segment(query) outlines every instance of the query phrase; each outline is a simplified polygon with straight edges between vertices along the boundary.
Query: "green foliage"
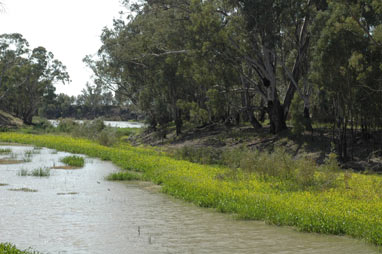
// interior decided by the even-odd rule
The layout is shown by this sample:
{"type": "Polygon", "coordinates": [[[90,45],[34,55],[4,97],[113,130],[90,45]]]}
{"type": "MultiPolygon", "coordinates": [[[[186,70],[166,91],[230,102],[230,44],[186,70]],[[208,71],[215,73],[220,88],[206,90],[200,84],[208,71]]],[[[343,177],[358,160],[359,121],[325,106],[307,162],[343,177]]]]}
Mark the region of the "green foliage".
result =
{"type": "Polygon", "coordinates": [[[70,166],[77,167],[83,167],[85,162],[83,157],[77,156],[69,156],[62,158],[60,161],[70,166]]]}
{"type": "Polygon", "coordinates": [[[0,107],[6,111],[14,114],[22,119],[26,124],[32,124],[32,120],[43,100],[54,97],[55,88],[53,84],[59,81],[65,82],[69,81],[69,76],[64,65],[54,57],[52,53],[47,51],[44,47],[38,47],[33,49],[29,49],[29,43],[19,34],[4,34],[0,36],[0,46],[1,50],[0,57],[0,64],[2,71],[0,75],[0,96],[2,97],[0,107]]]}
{"type": "Polygon", "coordinates": [[[227,100],[222,95],[217,89],[209,89],[206,94],[208,99],[207,104],[208,109],[211,113],[213,119],[223,119],[226,113],[225,106],[227,100]]]}
{"type": "Polygon", "coordinates": [[[183,147],[176,149],[172,156],[177,159],[190,161],[191,162],[205,164],[220,164],[221,162],[221,157],[222,151],[218,149],[215,148],[205,147],[183,146],[183,147]]]}
{"type": "Polygon", "coordinates": [[[57,127],[57,131],[61,132],[70,133],[77,127],[78,127],[78,125],[74,120],[70,119],[63,119],[59,120],[59,123],[57,127]]]}
{"type": "Polygon", "coordinates": [[[38,254],[40,253],[31,249],[23,250],[21,250],[17,249],[16,246],[10,243],[0,243],[0,254],[38,254]]]}
{"type": "Polygon", "coordinates": [[[47,119],[39,117],[34,117],[33,120],[33,129],[37,130],[37,131],[52,132],[54,131],[54,127],[47,119]]]}
{"type": "Polygon", "coordinates": [[[294,96],[291,107],[290,111],[291,119],[291,123],[293,127],[292,129],[292,133],[295,134],[302,134],[303,132],[306,128],[306,119],[305,119],[303,114],[304,106],[303,100],[298,96],[294,96]]]}

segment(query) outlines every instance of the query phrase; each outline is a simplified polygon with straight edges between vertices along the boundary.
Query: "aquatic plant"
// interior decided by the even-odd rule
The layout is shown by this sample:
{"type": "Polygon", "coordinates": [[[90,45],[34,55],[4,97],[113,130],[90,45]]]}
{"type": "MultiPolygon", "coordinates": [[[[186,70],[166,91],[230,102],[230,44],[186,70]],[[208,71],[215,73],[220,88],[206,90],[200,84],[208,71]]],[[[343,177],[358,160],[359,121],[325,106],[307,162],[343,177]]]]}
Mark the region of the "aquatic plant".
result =
{"type": "Polygon", "coordinates": [[[84,158],[79,156],[67,156],[63,158],[60,161],[70,166],[75,167],[83,167],[85,162],[84,163],[84,158]]]}
{"type": "Polygon", "coordinates": [[[50,175],[50,168],[44,167],[39,167],[41,168],[37,168],[31,171],[31,173],[29,175],[37,177],[49,177],[50,175]]]}
{"type": "Polygon", "coordinates": [[[142,176],[136,173],[132,173],[127,171],[122,171],[124,172],[119,172],[113,173],[109,175],[108,175],[106,179],[110,181],[127,181],[138,180],[142,180],[142,176]]]}
{"type": "Polygon", "coordinates": [[[9,191],[24,192],[38,192],[37,190],[23,187],[24,188],[13,189],[9,189],[9,191]]]}
{"type": "Polygon", "coordinates": [[[19,176],[28,176],[29,175],[29,171],[23,168],[19,170],[17,174],[19,176]]]}
{"type": "Polygon", "coordinates": [[[30,248],[26,250],[21,250],[16,248],[16,246],[10,243],[0,243],[0,254],[39,254],[39,252],[35,251],[30,248]]]}
{"type": "Polygon", "coordinates": [[[36,135],[13,133],[0,133],[0,141],[32,144],[73,153],[81,153],[90,156],[112,161],[123,170],[142,172],[142,177],[161,185],[164,192],[174,196],[194,203],[202,207],[211,207],[223,212],[235,213],[239,218],[263,220],[271,224],[293,226],[302,231],[346,235],[363,239],[368,242],[382,246],[382,177],[377,175],[364,175],[356,173],[348,173],[338,172],[335,158],[329,158],[325,165],[319,167],[311,161],[301,160],[289,161],[290,157],[277,157],[270,154],[260,154],[261,158],[248,158],[248,168],[239,160],[239,167],[208,166],[170,158],[154,150],[132,147],[127,145],[116,147],[106,147],[85,139],[48,135],[36,135]],[[281,169],[284,165],[289,168],[281,169]],[[279,167],[274,169],[270,165],[279,167]]]}
{"type": "Polygon", "coordinates": [[[13,151],[11,149],[7,148],[0,148],[0,154],[9,154],[13,151]]]}
{"type": "Polygon", "coordinates": [[[31,171],[28,170],[23,168],[18,171],[17,175],[20,176],[29,176],[42,177],[46,177],[50,176],[50,168],[44,167],[39,167],[41,168],[37,168],[31,171]]]}

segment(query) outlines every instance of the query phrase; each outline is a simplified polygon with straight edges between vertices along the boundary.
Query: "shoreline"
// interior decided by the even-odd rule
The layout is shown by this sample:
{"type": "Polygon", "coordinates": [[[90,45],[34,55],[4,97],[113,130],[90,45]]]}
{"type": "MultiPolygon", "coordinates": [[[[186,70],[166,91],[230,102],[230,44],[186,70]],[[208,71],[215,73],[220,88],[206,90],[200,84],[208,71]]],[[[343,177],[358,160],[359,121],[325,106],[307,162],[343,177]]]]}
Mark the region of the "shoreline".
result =
{"type": "Polygon", "coordinates": [[[142,172],[144,180],[149,180],[162,186],[162,191],[173,196],[193,203],[199,206],[213,208],[220,212],[236,214],[240,219],[262,220],[268,223],[281,226],[292,226],[302,231],[339,235],[346,235],[361,239],[378,246],[382,246],[382,195],[378,192],[372,193],[377,185],[382,184],[382,177],[354,173],[345,181],[345,175],[341,173],[339,177],[341,183],[336,187],[322,191],[318,190],[301,190],[295,191],[281,190],[274,187],[275,183],[260,180],[256,175],[238,171],[232,176],[229,168],[204,165],[173,159],[153,150],[128,146],[116,148],[106,147],[85,139],[72,138],[67,136],[37,135],[14,133],[0,133],[0,141],[13,142],[24,144],[32,144],[69,152],[85,154],[89,156],[111,161],[123,170],[142,172]]]}

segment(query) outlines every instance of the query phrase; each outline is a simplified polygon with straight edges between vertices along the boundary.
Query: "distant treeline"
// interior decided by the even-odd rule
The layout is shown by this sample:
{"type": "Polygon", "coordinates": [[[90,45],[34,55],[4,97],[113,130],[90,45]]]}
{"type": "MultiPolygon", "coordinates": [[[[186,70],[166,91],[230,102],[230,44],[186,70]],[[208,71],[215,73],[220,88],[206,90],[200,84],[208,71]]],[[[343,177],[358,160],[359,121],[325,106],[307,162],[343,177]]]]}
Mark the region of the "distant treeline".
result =
{"type": "Polygon", "coordinates": [[[105,105],[94,108],[84,105],[70,105],[64,109],[60,108],[49,108],[40,110],[40,115],[46,118],[51,119],[65,118],[82,119],[89,119],[89,120],[101,117],[110,120],[123,121],[134,120],[138,120],[142,117],[133,112],[128,108],[124,107],[109,105],[105,105]]]}
{"type": "MultiPolygon", "coordinates": [[[[132,2],[124,0],[123,3],[131,15],[114,20],[113,26],[103,30],[101,36],[102,45],[95,56],[87,56],[83,59],[94,72],[94,85],[87,84],[82,94],[66,105],[79,105],[88,107],[84,116],[96,116],[101,105],[123,105],[143,114],[151,129],[165,132],[170,126],[175,125],[177,135],[181,134],[185,126],[204,126],[218,123],[237,125],[245,122],[252,125],[254,129],[269,128],[271,133],[277,134],[289,128],[298,135],[313,130],[316,123],[331,128],[336,151],[342,160],[349,159],[348,146],[356,145],[360,138],[374,141],[376,149],[382,147],[382,1],[378,0],[297,0],[285,1],[263,0],[156,0],[132,2]]],[[[64,66],[42,47],[31,49],[25,39],[18,34],[0,36],[0,102],[2,109],[21,117],[26,123],[30,123],[33,115],[50,111],[61,99],[55,95],[53,84],[58,81],[67,82],[69,78],[64,66]]]]}

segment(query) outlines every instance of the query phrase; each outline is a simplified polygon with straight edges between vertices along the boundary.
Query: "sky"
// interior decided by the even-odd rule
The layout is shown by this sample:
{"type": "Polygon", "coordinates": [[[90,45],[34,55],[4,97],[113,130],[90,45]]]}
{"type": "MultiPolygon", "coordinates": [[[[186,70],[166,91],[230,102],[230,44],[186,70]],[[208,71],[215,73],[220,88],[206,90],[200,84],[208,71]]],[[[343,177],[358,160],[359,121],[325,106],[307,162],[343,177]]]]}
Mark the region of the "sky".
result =
{"type": "Polygon", "coordinates": [[[101,45],[100,36],[104,27],[111,27],[113,22],[113,18],[119,18],[119,11],[125,11],[119,0],[0,0],[4,4],[3,10],[0,14],[0,34],[7,33],[21,33],[29,43],[31,48],[42,46],[53,53],[56,59],[60,60],[66,67],[71,79],[70,83],[64,85],[60,84],[56,84],[56,94],[63,93],[70,95],[78,95],[85,86],[86,82],[91,80],[92,71],[81,61],[87,54],[95,54],[101,45]]]}

